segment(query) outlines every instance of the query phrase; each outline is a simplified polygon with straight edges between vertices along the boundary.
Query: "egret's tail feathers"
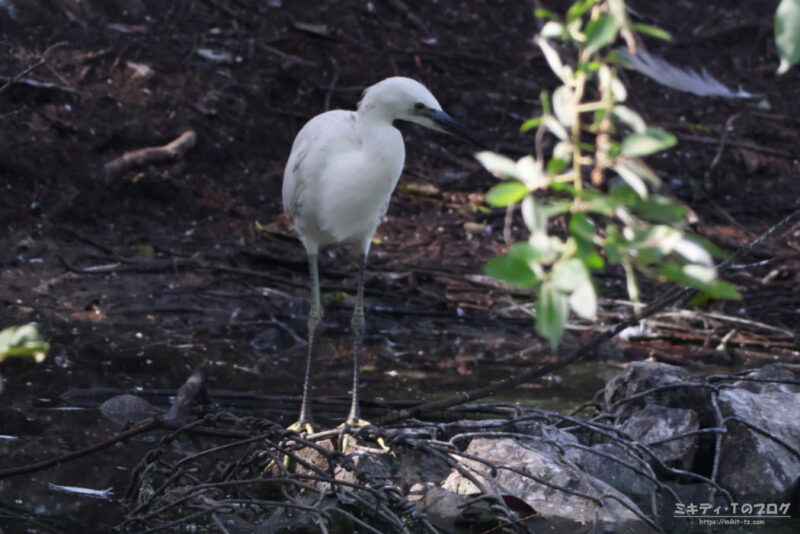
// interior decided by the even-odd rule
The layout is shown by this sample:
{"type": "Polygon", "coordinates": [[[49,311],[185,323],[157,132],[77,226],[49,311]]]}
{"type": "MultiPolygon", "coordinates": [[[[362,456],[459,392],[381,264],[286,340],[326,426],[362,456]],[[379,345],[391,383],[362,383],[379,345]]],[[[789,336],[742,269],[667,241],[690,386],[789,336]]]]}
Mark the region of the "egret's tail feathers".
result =
{"type": "Polygon", "coordinates": [[[679,91],[691,93],[699,96],[744,99],[758,98],[762,95],[750,93],[741,89],[734,90],[726,86],[716,79],[705,69],[699,71],[693,69],[678,67],[671,64],[663,58],[653,55],[641,49],[635,54],[631,54],[626,48],[620,48],[616,51],[628,62],[626,66],[652,79],[662,85],[679,91]]]}

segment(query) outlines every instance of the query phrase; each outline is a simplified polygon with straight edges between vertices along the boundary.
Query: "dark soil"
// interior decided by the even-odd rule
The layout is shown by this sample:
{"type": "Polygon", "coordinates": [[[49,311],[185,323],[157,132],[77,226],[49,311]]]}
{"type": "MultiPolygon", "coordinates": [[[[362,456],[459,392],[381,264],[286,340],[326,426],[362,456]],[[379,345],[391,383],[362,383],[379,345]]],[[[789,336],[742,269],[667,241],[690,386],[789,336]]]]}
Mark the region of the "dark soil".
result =
{"type": "MultiPolygon", "coordinates": [[[[328,108],[354,108],[364,88],[392,74],[414,77],[427,85],[446,109],[507,156],[519,157],[531,151],[531,135],[517,133],[521,122],[537,113],[539,91],[557,83],[531,39],[537,30],[532,1],[389,0],[322,2],[302,0],[175,1],[121,0],[111,2],[19,1],[16,21],[0,8],[0,75],[11,78],[37,62],[49,45],[62,41],[45,64],[22,78],[52,84],[46,87],[15,83],[0,95],[0,327],[36,321],[53,347],[46,362],[5,361],[5,403],[35,422],[26,431],[0,417],[0,433],[22,437],[0,441],[4,467],[67,452],[105,438],[117,430],[91,411],[76,418],[51,410],[59,394],[72,388],[175,389],[201,363],[209,363],[211,388],[297,396],[304,352],[307,270],[302,246],[294,239],[280,206],[281,177],[293,138],[305,121],[328,108]],[[102,165],[131,149],[166,144],[188,128],[198,133],[197,146],[177,162],[144,167],[109,180],[102,165]]],[[[545,345],[532,334],[531,319],[512,305],[531,299],[495,287],[482,276],[482,264],[504,250],[504,213],[481,210],[483,194],[495,181],[472,157],[472,148],[456,139],[402,124],[407,144],[406,169],[371,254],[368,270],[368,334],[363,395],[367,398],[426,398],[472,387],[549,357],[545,345]]],[[[681,66],[707,70],[725,84],[763,95],[770,108],[676,93],[634,73],[626,74],[633,108],[682,139],[678,148],[651,162],[664,179],[666,193],[685,201],[697,214],[696,232],[731,252],[767,229],[800,205],[800,70],[778,77],[771,21],[778,1],[702,2],[679,0],[670,3],[630,2],[639,18],[673,32],[675,43],[648,42],[650,50],[681,66]]],[[[728,276],[744,295],[742,302],[709,302],[700,309],[796,331],[800,320],[800,231],[793,229],[764,245],[753,261],[770,260],[728,276]]],[[[354,286],[355,255],[335,248],[320,259],[328,334],[318,364],[316,396],[345,396],[351,370],[349,316],[354,286]]],[[[650,343],[615,343],[599,356],[620,359],[650,356],[728,366],[762,359],[800,362],[796,339],[779,343],[742,341],[733,349],[716,349],[720,337],[690,336],[698,320],[650,343]]],[[[110,452],[82,473],[63,470],[41,479],[98,488],[120,483],[108,470],[121,461],[110,452]]],[[[51,514],[85,525],[86,504],[55,513],[40,480],[9,479],[31,510],[39,503],[51,514]]],[[[624,279],[613,270],[600,278],[603,297],[625,299],[624,279]]],[[[662,293],[663,286],[645,285],[647,299],[662,293]]],[[[512,229],[515,239],[526,237],[520,220],[512,229]]],[[[615,304],[607,301],[605,319],[613,321],[615,304]]],[[[573,347],[582,336],[574,331],[564,343],[573,347]]],[[[508,395],[525,401],[528,388],[508,395]]]]}

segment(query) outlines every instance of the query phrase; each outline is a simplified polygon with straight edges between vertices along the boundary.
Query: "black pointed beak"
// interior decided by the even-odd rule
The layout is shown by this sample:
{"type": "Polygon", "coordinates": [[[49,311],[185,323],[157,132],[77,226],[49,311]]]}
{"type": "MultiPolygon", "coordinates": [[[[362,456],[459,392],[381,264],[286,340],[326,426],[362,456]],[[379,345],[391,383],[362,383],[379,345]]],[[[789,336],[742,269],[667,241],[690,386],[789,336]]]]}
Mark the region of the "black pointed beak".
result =
{"type": "Polygon", "coordinates": [[[479,138],[462,124],[452,117],[443,111],[439,110],[430,110],[430,118],[438,128],[446,132],[457,136],[470,142],[484,150],[490,149],[486,142],[479,138]]]}

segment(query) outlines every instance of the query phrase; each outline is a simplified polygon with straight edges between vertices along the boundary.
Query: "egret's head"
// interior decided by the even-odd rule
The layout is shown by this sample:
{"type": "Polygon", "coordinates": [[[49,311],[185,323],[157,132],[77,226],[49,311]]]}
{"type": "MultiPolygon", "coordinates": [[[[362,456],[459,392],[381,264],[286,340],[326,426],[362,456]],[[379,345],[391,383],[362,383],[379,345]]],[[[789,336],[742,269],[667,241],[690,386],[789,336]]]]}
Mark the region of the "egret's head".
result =
{"type": "Polygon", "coordinates": [[[485,148],[485,144],[449,115],[443,111],[440,104],[427,88],[417,81],[403,77],[390,77],[366,89],[358,108],[360,112],[376,113],[390,121],[399,120],[410,121],[431,129],[456,135],[485,148]]]}

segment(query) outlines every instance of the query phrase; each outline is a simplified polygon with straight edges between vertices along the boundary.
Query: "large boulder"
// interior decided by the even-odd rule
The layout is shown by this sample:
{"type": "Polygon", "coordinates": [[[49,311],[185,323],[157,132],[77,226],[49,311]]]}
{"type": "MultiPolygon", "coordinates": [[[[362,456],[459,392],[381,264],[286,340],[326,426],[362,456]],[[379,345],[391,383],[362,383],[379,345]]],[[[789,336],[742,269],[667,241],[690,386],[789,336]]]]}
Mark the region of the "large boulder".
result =
{"type": "Polygon", "coordinates": [[[567,451],[565,458],[572,462],[585,472],[609,485],[629,497],[641,507],[648,507],[652,505],[652,498],[658,487],[657,483],[653,481],[655,477],[646,460],[637,456],[628,448],[614,442],[596,444],[590,447],[582,448],[572,448],[567,451]]]}
{"type": "MultiPolygon", "coordinates": [[[[652,528],[640,517],[641,513],[630,499],[605,483],[585,473],[568,461],[545,453],[521,441],[506,438],[500,439],[488,439],[480,438],[470,442],[465,453],[480,458],[496,468],[491,468],[485,463],[468,459],[460,459],[461,464],[488,490],[506,497],[520,499],[538,513],[537,522],[543,530],[558,532],[583,531],[589,527],[596,532],[612,531],[618,533],[634,534],[654,532],[652,528]],[[600,505],[578,494],[588,495],[600,501],[600,505]]],[[[481,490],[469,479],[455,469],[443,484],[443,489],[464,495],[478,494],[481,490]]]]}
{"type": "Polygon", "coordinates": [[[742,379],[737,381],[732,384],[734,387],[748,390],[755,393],[777,392],[792,393],[800,393],[800,385],[798,385],[798,377],[789,369],[779,364],[769,364],[741,375],[742,379]]]}
{"type": "Polygon", "coordinates": [[[655,404],[651,404],[636,412],[621,424],[621,429],[633,439],[649,446],[662,462],[670,466],[685,470],[691,470],[698,447],[698,435],[696,434],[678,439],[671,439],[678,436],[695,432],[700,428],[696,411],[679,408],[671,408],[655,404]]]}
{"type": "Polygon", "coordinates": [[[673,408],[692,409],[698,412],[701,422],[711,422],[714,416],[710,411],[710,388],[706,387],[705,381],[693,376],[686,370],[676,366],[654,362],[633,362],[628,365],[625,370],[611,379],[606,385],[603,391],[604,409],[615,416],[619,422],[650,404],[656,404],[673,408]],[[630,401],[625,400],[632,397],[630,401]]]}
{"type": "Polygon", "coordinates": [[[789,502],[797,489],[800,480],[800,394],[775,390],[757,393],[744,389],[724,389],[719,396],[719,406],[725,421],[727,432],[723,436],[720,454],[719,475],[720,483],[731,492],[741,502],[789,502]]]}

